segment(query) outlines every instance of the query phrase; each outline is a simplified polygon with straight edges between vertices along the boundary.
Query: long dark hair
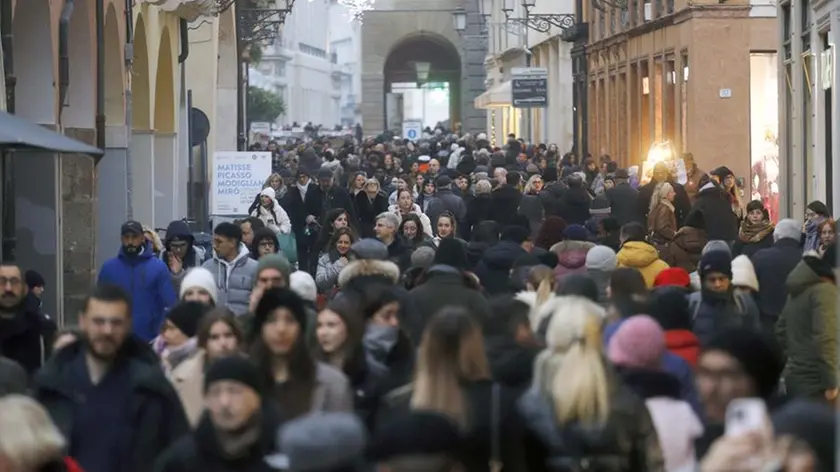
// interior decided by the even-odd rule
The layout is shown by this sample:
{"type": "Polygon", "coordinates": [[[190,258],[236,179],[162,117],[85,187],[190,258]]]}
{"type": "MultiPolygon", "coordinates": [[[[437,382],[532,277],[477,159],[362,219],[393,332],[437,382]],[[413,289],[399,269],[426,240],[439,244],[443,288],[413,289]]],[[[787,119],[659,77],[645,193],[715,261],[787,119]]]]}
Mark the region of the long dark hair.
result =
{"type": "Polygon", "coordinates": [[[409,213],[403,217],[398,229],[398,237],[399,237],[408,242],[413,246],[418,244],[424,241],[426,235],[424,228],[420,219],[418,215],[413,213],[409,213]],[[403,234],[403,230],[406,222],[412,221],[416,224],[417,228],[417,233],[415,237],[411,240],[406,240],[403,234]]]}
{"type": "Polygon", "coordinates": [[[334,231],[333,224],[335,220],[339,218],[342,214],[346,215],[348,222],[348,227],[352,228],[355,233],[356,229],[348,211],[343,208],[333,208],[326,212],[323,224],[319,232],[315,247],[318,252],[328,251],[330,248],[329,242],[333,236],[334,231]]]}
{"type": "MultiPolygon", "coordinates": [[[[339,316],[345,325],[347,336],[342,349],[345,355],[341,369],[348,377],[352,383],[366,372],[366,362],[363,341],[365,329],[364,321],[357,309],[359,303],[358,296],[352,295],[343,295],[333,299],[325,309],[333,312],[339,316]]],[[[313,346],[312,353],[314,358],[320,361],[327,362],[329,357],[323,350],[317,340],[316,330],[313,330],[314,341],[309,344],[313,346]]]]}
{"type": "Polygon", "coordinates": [[[293,290],[285,289],[270,289],[264,294],[257,307],[255,318],[255,329],[250,335],[249,356],[257,365],[267,384],[273,386],[272,395],[282,407],[288,420],[309,413],[316,382],[317,366],[309,351],[305,337],[305,326],[300,326],[299,334],[286,358],[289,379],[278,385],[274,378],[273,363],[274,359],[272,353],[263,341],[262,326],[276,309],[285,308],[294,313],[296,319],[306,319],[305,305],[303,301],[293,290]]]}

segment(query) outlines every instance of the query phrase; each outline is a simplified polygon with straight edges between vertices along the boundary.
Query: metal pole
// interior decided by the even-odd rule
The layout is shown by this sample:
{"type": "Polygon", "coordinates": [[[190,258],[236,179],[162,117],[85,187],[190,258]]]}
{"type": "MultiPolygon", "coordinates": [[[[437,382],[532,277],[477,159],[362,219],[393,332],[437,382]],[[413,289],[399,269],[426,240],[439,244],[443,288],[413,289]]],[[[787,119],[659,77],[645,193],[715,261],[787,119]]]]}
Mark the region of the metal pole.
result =
{"type": "Polygon", "coordinates": [[[193,141],[192,102],[192,90],[188,90],[186,99],[187,115],[188,143],[188,182],[187,191],[188,201],[187,216],[189,220],[197,220],[197,214],[195,210],[195,198],[193,198],[193,189],[195,185],[195,163],[193,141]]]}
{"type": "Polygon", "coordinates": [[[242,36],[242,30],[243,26],[242,15],[238,7],[240,5],[233,5],[236,25],[237,68],[237,149],[240,151],[246,151],[246,137],[245,133],[246,111],[245,95],[246,91],[245,80],[245,75],[243,71],[244,62],[243,57],[244,42],[242,36]]]}
{"type": "MultiPolygon", "coordinates": [[[[532,63],[531,52],[529,48],[529,29],[528,25],[529,13],[529,9],[525,7],[525,18],[524,33],[525,37],[524,40],[526,52],[526,67],[530,68],[532,63]]],[[[532,108],[528,108],[526,108],[526,130],[525,134],[527,137],[527,143],[532,143],[532,108]]]]}
{"type": "MultiPolygon", "coordinates": [[[[16,230],[15,195],[14,178],[14,160],[12,151],[0,150],[0,166],[2,166],[2,193],[3,197],[2,210],[2,260],[8,262],[15,262],[16,230]]],[[[15,94],[16,78],[14,74],[14,40],[13,27],[12,0],[0,0],[0,25],[2,40],[6,94],[6,111],[15,114],[15,94]]]]}
{"type": "Polygon", "coordinates": [[[133,103],[132,84],[133,58],[134,54],[133,43],[133,0],[126,0],[125,4],[126,34],[126,40],[124,50],[126,75],[125,98],[126,150],[126,184],[127,196],[126,219],[133,219],[133,176],[132,153],[131,147],[133,124],[133,103]]]}

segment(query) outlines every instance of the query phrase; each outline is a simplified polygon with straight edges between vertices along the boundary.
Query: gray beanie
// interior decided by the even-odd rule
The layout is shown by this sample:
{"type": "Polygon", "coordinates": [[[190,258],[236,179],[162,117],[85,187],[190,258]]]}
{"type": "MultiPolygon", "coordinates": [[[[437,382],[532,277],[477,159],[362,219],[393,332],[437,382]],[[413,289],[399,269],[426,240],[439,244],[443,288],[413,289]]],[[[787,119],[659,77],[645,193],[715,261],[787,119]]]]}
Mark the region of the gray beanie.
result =
{"type": "Polygon", "coordinates": [[[417,249],[412,253],[411,258],[411,263],[412,267],[419,267],[425,269],[429,267],[433,264],[436,253],[435,249],[427,246],[422,246],[417,249]]]}
{"type": "Polygon", "coordinates": [[[281,453],[268,456],[265,461],[273,467],[284,470],[293,470],[297,472],[321,472],[331,470],[353,470],[363,462],[367,441],[367,436],[364,425],[358,417],[351,413],[313,413],[286,423],[278,433],[278,448],[281,453]]]}
{"type": "Polygon", "coordinates": [[[290,273],[294,270],[291,264],[286,257],[278,253],[274,253],[272,254],[267,254],[261,257],[258,262],[255,274],[254,283],[256,283],[260,273],[264,270],[269,268],[278,270],[282,274],[287,286],[290,284],[290,273]]]}
{"type": "Polygon", "coordinates": [[[387,246],[379,240],[372,238],[364,238],[351,245],[350,251],[357,259],[366,260],[387,260],[389,255],[387,246]]]}
{"type": "Polygon", "coordinates": [[[731,260],[732,255],[731,250],[729,244],[722,240],[709,240],[703,248],[701,252],[701,256],[713,251],[721,251],[727,253],[731,260]]]}
{"type": "Polygon", "coordinates": [[[617,267],[617,257],[615,251],[610,247],[601,245],[597,245],[589,250],[587,253],[585,263],[587,269],[609,272],[614,271],[617,267]]]}
{"type": "Polygon", "coordinates": [[[798,241],[801,239],[801,224],[797,221],[793,219],[781,219],[776,225],[773,234],[775,242],[781,239],[794,239],[798,241]]]}

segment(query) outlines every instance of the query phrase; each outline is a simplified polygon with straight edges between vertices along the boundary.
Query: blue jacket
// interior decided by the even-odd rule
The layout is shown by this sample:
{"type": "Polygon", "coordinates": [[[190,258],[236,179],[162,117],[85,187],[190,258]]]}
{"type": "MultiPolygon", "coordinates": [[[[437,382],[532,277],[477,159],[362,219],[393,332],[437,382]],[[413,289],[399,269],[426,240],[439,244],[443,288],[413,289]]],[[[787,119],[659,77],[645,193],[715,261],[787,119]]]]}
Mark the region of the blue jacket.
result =
{"type": "MultiPolygon", "coordinates": [[[[701,406],[694,382],[693,373],[690,366],[685,360],[669,351],[666,351],[663,357],[663,370],[678,379],[681,387],[681,399],[689,403],[699,418],[704,418],[701,406]]],[[[617,331],[624,320],[620,320],[607,325],[603,331],[603,338],[604,346],[607,347],[611,338],[617,331]]]]}
{"type": "Polygon", "coordinates": [[[120,286],[132,296],[132,308],[133,330],[138,337],[146,341],[152,341],[159,333],[164,320],[166,310],[177,302],[177,298],[168,269],[164,263],[154,255],[151,245],[147,243],[140,255],[131,256],[126,255],[121,248],[118,256],[105,262],[99,272],[98,284],[106,283],[120,286]]]}

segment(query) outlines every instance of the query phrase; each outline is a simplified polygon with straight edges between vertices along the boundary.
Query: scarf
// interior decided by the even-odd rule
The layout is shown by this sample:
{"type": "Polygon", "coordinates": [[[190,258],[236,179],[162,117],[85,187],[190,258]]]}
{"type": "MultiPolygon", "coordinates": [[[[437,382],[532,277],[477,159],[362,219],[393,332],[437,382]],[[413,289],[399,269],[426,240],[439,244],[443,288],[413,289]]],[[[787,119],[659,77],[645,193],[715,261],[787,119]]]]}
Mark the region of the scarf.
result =
{"type": "Polygon", "coordinates": [[[752,223],[747,220],[744,220],[740,227],[739,236],[740,241],[747,243],[757,243],[761,241],[771,233],[774,231],[774,224],[768,220],[763,220],[758,223],[752,223]]]}
{"type": "Polygon", "coordinates": [[[191,337],[186,343],[174,348],[168,348],[162,353],[162,357],[165,361],[165,372],[170,373],[181,363],[190,357],[198,350],[197,342],[197,338],[191,337]]]}
{"type": "Polygon", "coordinates": [[[244,457],[249,449],[259,440],[262,432],[259,414],[254,414],[239,431],[229,432],[225,432],[217,431],[216,433],[222,456],[228,459],[234,459],[244,457]]]}
{"type": "Polygon", "coordinates": [[[300,193],[302,201],[303,199],[304,201],[308,188],[309,184],[308,183],[304,185],[300,184],[301,183],[296,183],[296,185],[300,193]]]}

